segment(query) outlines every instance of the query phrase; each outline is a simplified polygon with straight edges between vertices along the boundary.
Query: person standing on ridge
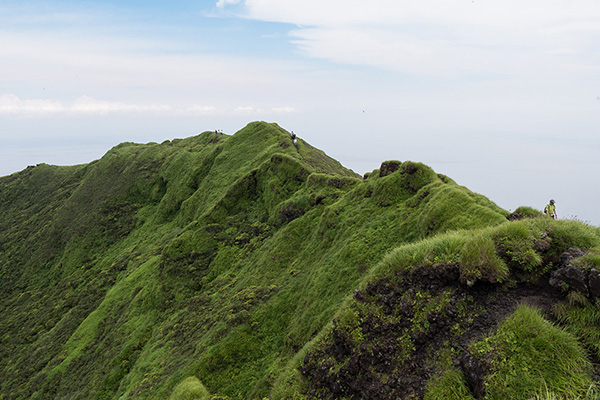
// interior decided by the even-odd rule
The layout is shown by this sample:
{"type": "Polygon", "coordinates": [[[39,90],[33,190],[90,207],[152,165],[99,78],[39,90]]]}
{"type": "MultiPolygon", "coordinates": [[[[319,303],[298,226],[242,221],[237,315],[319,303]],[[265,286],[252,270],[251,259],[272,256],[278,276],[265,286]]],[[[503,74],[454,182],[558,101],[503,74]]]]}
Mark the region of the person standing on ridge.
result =
{"type": "Polygon", "coordinates": [[[298,151],[298,149],[296,135],[292,130],[291,132],[291,138],[294,145],[297,151],[298,151]]]}
{"type": "Polygon", "coordinates": [[[544,214],[554,219],[557,219],[557,216],[555,202],[552,198],[549,202],[549,204],[545,206],[544,210],[544,214]]]}

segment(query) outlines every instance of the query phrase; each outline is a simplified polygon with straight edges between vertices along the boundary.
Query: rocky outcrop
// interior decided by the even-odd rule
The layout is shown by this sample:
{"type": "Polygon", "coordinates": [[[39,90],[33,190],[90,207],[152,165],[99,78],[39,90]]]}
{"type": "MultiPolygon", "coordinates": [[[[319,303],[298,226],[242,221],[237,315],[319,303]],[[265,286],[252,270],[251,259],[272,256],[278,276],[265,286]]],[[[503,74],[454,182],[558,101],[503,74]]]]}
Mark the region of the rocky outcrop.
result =
{"type": "Polygon", "coordinates": [[[379,172],[379,177],[384,177],[391,174],[399,169],[402,164],[400,161],[386,161],[381,164],[379,172]]]}
{"type": "Polygon", "coordinates": [[[586,254],[578,248],[571,248],[560,256],[560,264],[562,267],[556,270],[551,274],[550,281],[551,285],[567,291],[575,291],[580,293],[587,297],[594,298],[600,298],[600,272],[596,269],[583,269],[573,265],[571,261],[586,254]]]}

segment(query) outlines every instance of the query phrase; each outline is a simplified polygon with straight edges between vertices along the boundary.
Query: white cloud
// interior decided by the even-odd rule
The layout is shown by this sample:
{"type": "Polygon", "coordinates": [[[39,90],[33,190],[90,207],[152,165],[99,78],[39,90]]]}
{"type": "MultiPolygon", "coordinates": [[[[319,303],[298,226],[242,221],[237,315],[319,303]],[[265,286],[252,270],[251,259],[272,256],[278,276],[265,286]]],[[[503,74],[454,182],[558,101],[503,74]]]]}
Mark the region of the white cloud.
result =
{"type": "Polygon", "coordinates": [[[81,114],[96,114],[119,113],[170,113],[174,110],[170,106],[164,105],[145,105],[127,104],[119,102],[111,102],[98,100],[88,96],[82,96],[74,101],[73,105],[66,108],[66,111],[70,113],[81,114]]]}
{"type": "Polygon", "coordinates": [[[293,107],[275,107],[270,109],[269,113],[275,113],[279,114],[290,113],[295,113],[296,111],[297,110],[293,107]]]}
{"type": "MultiPolygon", "coordinates": [[[[449,2],[445,0],[375,0],[367,2],[363,0],[245,0],[245,15],[252,19],[294,24],[298,27],[291,31],[292,41],[306,55],[343,64],[361,65],[414,74],[443,77],[484,73],[518,75],[525,77],[537,76],[538,71],[558,68],[559,60],[548,56],[558,47],[571,49],[569,56],[594,53],[600,44],[597,35],[595,40],[581,36],[600,29],[600,7],[592,0],[530,0],[526,2],[519,0],[466,0],[449,2]]],[[[594,62],[600,62],[596,54],[594,62]]]]}
{"type": "Polygon", "coordinates": [[[13,94],[3,94],[0,98],[0,114],[5,114],[14,115],[23,114],[27,115],[32,114],[51,114],[60,112],[64,112],[64,108],[60,102],[54,101],[47,99],[36,99],[22,100],[13,94]]]}
{"type": "MultiPolygon", "coordinates": [[[[165,44],[169,51],[165,52],[149,48],[153,46],[161,48],[157,43],[151,44],[143,39],[124,37],[119,40],[109,37],[79,35],[71,37],[51,32],[41,37],[27,32],[7,32],[0,30],[0,87],[4,93],[11,93],[24,99],[36,99],[52,98],[60,104],[45,104],[48,111],[60,112],[74,99],[84,95],[108,101],[112,104],[88,104],[83,98],[76,104],[67,107],[97,112],[114,112],[118,109],[134,112],[137,107],[150,107],[157,111],[165,112],[169,110],[156,109],[167,104],[171,107],[187,113],[204,115],[220,112],[200,107],[231,108],[233,104],[268,104],[274,107],[293,105],[280,93],[292,93],[305,86],[302,76],[296,75],[290,80],[290,71],[295,72],[300,68],[291,62],[262,58],[251,59],[233,54],[206,54],[200,51],[174,51],[172,46],[165,44]]],[[[1,113],[8,114],[8,103],[1,113]]],[[[21,114],[25,105],[20,103],[19,107],[21,114]]],[[[41,105],[34,108],[39,112],[41,105]]],[[[9,107],[16,107],[13,101],[9,107]]],[[[177,44],[183,47],[187,44],[177,44]]]]}
{"type": "Polygon", "coordinates": [[[216,4],[217,7],[222,8],[228,5],[232,5],[237,4],[241,1],[239,0],[218,0],[216,4]]]}
{"type": "Polygon", "coordinates": [[[0,95],[0,115],[11,115],[25,117],[36,117],[56,115],[104,115],[110,113],[157,113],[168,114],[174,111],[171,107],[164,105],[143,105],[127,104],[119,102],[111,102],[98,100],[88,96],[82,96],[78,98],[70,105],[63,105],[60,101],[47,99],[22,99],[11,93],[0,95]]]}
{"type": "Polygon", "coordinates": [[[188,108],[183,111],[182,114],[189,115],[217,115],[224,114],[223,110],[219,110],[217,107],[213,106],[209,106],[199,105],[195,104],[188,108]]]}
{"type": "Polygon", "coordinates": [[[379,29],[322,28],[296,30],[291,33],[292,37],[296,38],[293,42],[306,53],[313,57],[329,59],[342,64],[346,63],[371,66],[395,70],[415,69],[422,71],[421,64],[432,57],[435,49],[433,45],[400,33],[390,32],[379,29]]]}
{"type": "Polygon", "coordinates": [[[201,105],[195,104],[189,107],[179,108],[168,105],[146,105],[104,101],[87,96],[78,97],[71,105],[64,105],[60,101],[47,99],[22,99],[11,93],[0,95],[0,116],[14,116],[30,118],[60,115],[73,116],[92,116],[112,114],[122,114],[133,115],[140,114],[177,117],[219,115],[223,116],[232,115],[246,115],[251,116],[256,115],[291,113],[296,112],[295,108],[287,106],[277,107],[266,109],[249,106],[237,107],[233,109],[221,108],[210,105],[201,105]]]}
{"type": "Polygon", "coordinates": [[[296,112],[295,108],[291,107],[275,107],[267,109],[261,108],[256,108],[252,106],[240,106],[233,109],[233,114],[239,115],[256,116],[261,116],[273,114],[279,114],[294,113],[296,112]]]}
{"type": "Polygon", "coordinates": [[[534,26],[561,21],[569,21],[573,24],[573,19],[583,19],[589,21],[600,16],[600,10],[594,0],[530,0],[526,2],[518,0],[466,0],[462,1],[432,0],[413,1],[409,0],[375,0],[369,1],[357,0],[245,0],[247,17],[269,21],[284,22],[306,26],[375,25],[393,25],[429,23],[442,24],[468,24],[503,27],[510,29],[517,27],[534,26]]]}

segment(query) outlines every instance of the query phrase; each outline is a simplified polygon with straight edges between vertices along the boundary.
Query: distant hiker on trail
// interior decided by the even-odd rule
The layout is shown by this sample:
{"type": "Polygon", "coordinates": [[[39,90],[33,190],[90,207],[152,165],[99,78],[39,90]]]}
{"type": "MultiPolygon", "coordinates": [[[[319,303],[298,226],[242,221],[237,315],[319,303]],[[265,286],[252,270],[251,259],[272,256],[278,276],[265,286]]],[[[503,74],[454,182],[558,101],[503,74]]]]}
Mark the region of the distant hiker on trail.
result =
{"type": "Polygon", "coordinates": [[[292,130],[291,132],[291,138],[294,145],[297,151],[299,151],[298,149],[296,135],[292,130]]]}
{"type": "Polygon", "coordinates": [[[545,206],[544,210],[544,214],[545,214],[554,219],[557,219],[556,209],[555,204],[555,202],[552,198],[549,202],[549,204],[545,206]]]}

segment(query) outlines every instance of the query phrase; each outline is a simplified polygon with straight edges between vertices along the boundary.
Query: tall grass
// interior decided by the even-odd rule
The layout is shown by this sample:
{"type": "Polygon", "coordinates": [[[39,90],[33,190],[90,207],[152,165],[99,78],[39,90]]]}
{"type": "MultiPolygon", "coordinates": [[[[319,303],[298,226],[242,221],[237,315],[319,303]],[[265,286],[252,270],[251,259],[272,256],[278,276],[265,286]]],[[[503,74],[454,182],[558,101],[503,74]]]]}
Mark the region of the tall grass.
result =
{"type": "Polygon", "coordinates": [[[581,339],[584,344],[595,354],[595,356],[600,358],[600,330],[598,325],[600,320],[600,306],[597,300],[590,301],[586,299],[582,305],[578,304],[573,304],[563,303],[557,306],[556,311],[560,323],[568,330],[581,339]]]}
{"type": "Polygon", "coordinates": [[[467,384],[462,371],[455,369],[447,369],[439,379],[433,380],[428,384],[428,389],[424,396],[424,400],[473,400],[475,399],[467,384]]]}
{"type": "Polygon", "coordinates": [[[466,242],[461,252],[459,260],[460,264],[461,277],[470,285],[474,284],[478,280],[484,280],[492,283],[501,282],[507,278],[510,273],[506,264],[497,254],[494,242],[490,236],[483,233],[470,237],[466,242]]]}
{"type": "Polygon", "coordinates": [[[490,399],[528,399],[538,394],[540,390],[546,388],[551,392],[567,398],[581,398],[593,383],[591,376],[592,369],[585,350],[574,336],[544,319],[538,310],[522,305],[504,322],[499,326],[496,334],[473,345],[472,350],[482,358],[489,352],[492,357],[491,365],[492,373],[485,380],[486,397],[490,399]]]}

